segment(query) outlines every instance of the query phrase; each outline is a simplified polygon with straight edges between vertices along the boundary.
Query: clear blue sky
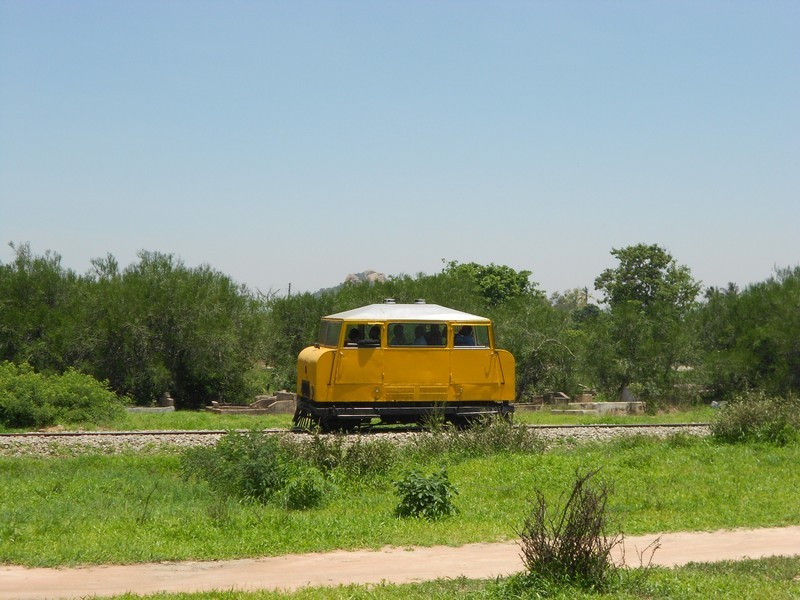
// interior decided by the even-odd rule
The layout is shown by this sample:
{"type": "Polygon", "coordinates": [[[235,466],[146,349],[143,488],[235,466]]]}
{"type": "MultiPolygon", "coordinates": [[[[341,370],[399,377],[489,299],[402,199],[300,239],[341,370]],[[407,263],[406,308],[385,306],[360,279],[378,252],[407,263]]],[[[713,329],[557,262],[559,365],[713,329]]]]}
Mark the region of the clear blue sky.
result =
{"type": "Polygon", "coordinates": [[[662,245],[706,285],[746,284],[768,278],[775,268],[800,265],[800,2],[472,1],[0,0],[0,263],[14,257],[8,242],[30,242],[34,252],[57,251],[66,267],[85,273],[92,258],[113,254],[123,267],[136,261],[139,249],[174,253],[191,267],[206,263],[253,289],[311,291],[339,284],[348,273],[371,269],[390,274],[438,273],[443,259],[503,264],[528,270],[546,293],[591,285],[603,269],[615,265],[610,249],[642,242],[662,245]]]}

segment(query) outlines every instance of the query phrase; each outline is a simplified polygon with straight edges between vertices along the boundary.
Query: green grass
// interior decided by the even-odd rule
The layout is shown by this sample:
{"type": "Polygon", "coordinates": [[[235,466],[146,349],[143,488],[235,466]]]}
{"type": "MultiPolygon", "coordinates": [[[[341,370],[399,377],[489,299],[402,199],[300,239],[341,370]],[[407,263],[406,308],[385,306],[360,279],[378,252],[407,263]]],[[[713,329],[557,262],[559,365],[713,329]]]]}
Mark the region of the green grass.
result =
{"type": "Polygon", "coordinates": [[[588,592],[572,587],[533,587],[525,597],[517,593],[514,577],[495,580],[445,579],[405,585],[383,584],[367,586],[352,585],[333,587],[306,588],[293,592],[246,592],[218,591],[190,594],[158,594],[143,596],[129,594],[117,596],[115,600],[132,600],[142,598],[150,600],[312,600],[349,599],[420,600],[461,598],[465,600],[491,599],[506,600],[513,598],[551,598],[555,600],[628,600],[647,599],[693,600],[711,598],[740,599],[768,598],[774,600],[788,600],[800,597],[800,558],[773,557],[764,559],[689,565],[674,569],[653,568],[644,577],[641,570],[634,570],[623,574],[619,583],[605,594],[588,592]]]}
{"type": "Polygon", "coordinates": [[[219,414],[208,411],[177,410],[169,412],[127,412],[121,417],[111,422],[105,422],[99,425],[83,423],[66,425],[62,429],[70,431],[119,431],[210,430],[230,430],[271,429],[275,428],[290,429],[292,418],[292,414],[262,415],[241,415],[219,414]]]}
{"type": "Polygon", "coordinates": [[[516,411],[514,417],[515,422],[529,424],[552,425],[581,425],[604,424],[655,424],[686,423],[702,423],[711,422],[719,412],[707,406],[661,411],[653,415],[575,415],[553,414],[549,408],[535,411],[521,410],[516,411]]]}
{"type": "Polygon", "coordinates": [[[241,415],[219,414],[208,411],[175,411],[164,413],[127,413],[124,419],[113,423],[113,430],[161,430],[165,429],[180,430],[213,430],[291,428],[292,414],[262,415],[241,415]]]}
{"type": "Polygon", "coordinates": [[[180,560],[208,560],[339,549],[486,542],[514,538],[537,487],[554,500],[571,486],[575,472],[603,466],[600,476],[613,485],[610,508],[622,531],[630,535],[652,532],[800,524],[800,511],[796,490],[800,488],[800,446],[720,445],[704,439],[677,437],[664,442],[640,437],[577,448],[525,454],[503,453],[471,457],[449,452],[423,461],[404,455],[391,471],[356,480],[335,469],[329,476],[333,490],[323,507],[306,511],[290,511],[275,505],[248,504],[212,493],[204,483],[185,480],[181,475],[180,458],[174,455],[97,455],[51,458],[0,458],[0,563],[46,566],[180,560]],[[445,465],[456,489],[457,516],[433,522],[393,517],[398,498],[392,482],[413,467],[428,472],[445,465]]]}
{"type": "MultiPolygon", "coordinates": [[[[178,410],[173,412],[159,412],[147,413],[129,412],[119,419],[99,425],[91,424],[73,424],[63,427],[67,430],[112,430],[116,431],[135,430],[215,430],[280,428],[287,429],[291,427],[292,414],[270,415],[234,415],[218,414],[207,411],[178,410]]],[[[700,422],[710,422],[718,412],[708,407],[696,407],[691,409],[660,412],[655,415],[609,415],[605,416],[585,415],[566,415],[552,414],[549,409],[534,411],[516,411],[514,421],[521,424],[540,424],[544,425],[559,424],[569,425],[574,424],[667,423],[700,422]]]]}

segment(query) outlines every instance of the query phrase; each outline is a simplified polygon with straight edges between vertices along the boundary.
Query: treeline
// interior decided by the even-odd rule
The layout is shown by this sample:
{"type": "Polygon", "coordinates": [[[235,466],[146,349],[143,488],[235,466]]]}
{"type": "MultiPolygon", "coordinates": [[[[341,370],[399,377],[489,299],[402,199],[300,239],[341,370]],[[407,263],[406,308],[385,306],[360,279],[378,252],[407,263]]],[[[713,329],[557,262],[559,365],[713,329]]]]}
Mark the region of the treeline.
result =
{"type": "Polygon", "coordinates": [[[207,266],[191,268],[172,255],[142,251],[137,263],[121,270],[112,255],[92,261],[92,270],[81,276],[63,267],[57,253],[33,254],[28,244],[16,245],[14,262],[0,265],[0,360],[29,365],[41,373],[59,373],[74,369],[107,382],[112,390],[141,404],[151,404],[167,391],[184,408],[203,406],[212,400],[243,403],[269,390],[294,388],[296,355],[316,339],[320,316],[391,298],[410,303],[417,298],[493,318],[499,345],[513,352],[517,360],[517,397],[523,399],[558,390],[572,395],[591,388],[615,399],[624,387],[653,404],[725,399],[751,389],[776,396],[800,392],[800,267],[778,271],[766,281],[745,288],[705,289],[663,247],[641,244],[611,251],[619,265],[600,273],[593,284],[601,299],[600,306],[589,302],[589,290],[578,289],[546,296],[530,278],[532,273],[500,265],[450,262],[437,274],[400,275],[372,284],[347,284],[335,290],[280,297],[255,293],[207,266]]]}
{"type": "Polygon", "coordinates": [[[62,266],[58,254],[33,255],[28,244],[15,247],[15,261],[0,266],[0,360],[29,364],[42,373],[60,373],[71,367],[107,382],[112,390],[141,404],[150,404],[168,392],[184,407],[201,406],[212,399],[244,399],[262,384],[250,380],[259,373],[256,366],[265,348],[267,305],[226,276],[206,266],[190,268],[171,255],[142,251],[138,262],[121,271],[113,256],[92,260],[92,271],[80,276],[62,266]]]}

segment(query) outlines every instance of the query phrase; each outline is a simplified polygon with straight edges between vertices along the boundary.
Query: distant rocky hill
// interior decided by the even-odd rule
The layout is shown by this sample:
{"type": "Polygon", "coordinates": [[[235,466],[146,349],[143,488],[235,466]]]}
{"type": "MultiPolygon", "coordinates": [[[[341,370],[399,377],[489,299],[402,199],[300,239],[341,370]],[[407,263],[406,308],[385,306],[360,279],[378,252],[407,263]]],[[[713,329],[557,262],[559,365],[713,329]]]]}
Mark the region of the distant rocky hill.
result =
{"type": "Polygon", "coordinates": [[[334,292],[343,286],[349,284],[373,284],[377,282],[387,282],[387,277],[385,274],[377,272],[373,270],[368,270],[363,272],[347,274],[343,283],[333,287],[319,290],[314,295],[320,295],[327,292],[334,292]]]}
{"type": "Polygon", "coordinates": [[[355,274],[348,274],[344,282],[345,284],[352,283],[366,283],[373,284],[377,282],[386,282],[387,278],[385,274],[370,270],[369,270],[355,274]]]}

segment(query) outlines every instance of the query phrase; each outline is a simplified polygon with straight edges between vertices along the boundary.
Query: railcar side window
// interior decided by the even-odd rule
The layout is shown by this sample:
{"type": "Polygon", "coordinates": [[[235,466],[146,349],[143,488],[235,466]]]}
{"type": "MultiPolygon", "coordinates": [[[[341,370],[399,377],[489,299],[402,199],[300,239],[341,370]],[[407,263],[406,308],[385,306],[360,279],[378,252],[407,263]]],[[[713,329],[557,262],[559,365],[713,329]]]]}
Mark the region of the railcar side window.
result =
{"type": "Polygon", "coordinates": [[[323,320],[320,327],[320,331],[318,339],[318,343],[323,346],[337,347],[342,324],[341,321],[329,321],[323,320]]]}
{"type": "Polygon", "coordinates": [[[454,340],[455,347],[489,347],[489,330],[488,326],[476,325],[465,325],[456,328],[454,340]]]}
{"type": "Polygon", "coordinates": [[[347,323],[346,328],[345,347],[376,347],[380,346],[381,332],[381,325],[377,324],[363,323],[347,323]]]}
{"type": "Polygon", "coordinates": [[[404,346],[428,346],[443,347],[447,341],[447,327],[446,323],[405,323],[389,323],[388,329],[389,335],[388,345],[391,347],[404,346]]]}
{"type": "Polygon", "coordinates": [[[476,346],[487,347],[490,345],[489,336],[489,326],[475,326],[474,329],[475,336],[476,346]]]}

